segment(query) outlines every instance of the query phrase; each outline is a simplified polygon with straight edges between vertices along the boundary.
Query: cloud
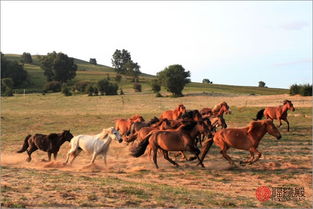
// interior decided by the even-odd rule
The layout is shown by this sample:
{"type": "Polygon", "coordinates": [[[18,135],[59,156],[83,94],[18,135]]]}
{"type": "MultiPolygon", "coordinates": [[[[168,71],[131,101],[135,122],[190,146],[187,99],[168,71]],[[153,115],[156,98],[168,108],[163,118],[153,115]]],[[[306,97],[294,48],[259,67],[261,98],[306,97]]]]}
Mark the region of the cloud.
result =
{"type": "Polygon", "coordinates": [[[282,28],[286,30],[300,30],[308,26],[309,26],[308,22],[304,21],[293,21],[295,22],[291,22],[286,24],[281,25],[280,28],[282,28]]]}
{"type": "Polygon", "coordinates": [[[312,63],[312,59],[308,59],[310,58],[306,59],[301,59],[293,61],[288,62],[276,63],[272,65],[274,66],[283,66],[296,65],[301,64],[312,63]]]}

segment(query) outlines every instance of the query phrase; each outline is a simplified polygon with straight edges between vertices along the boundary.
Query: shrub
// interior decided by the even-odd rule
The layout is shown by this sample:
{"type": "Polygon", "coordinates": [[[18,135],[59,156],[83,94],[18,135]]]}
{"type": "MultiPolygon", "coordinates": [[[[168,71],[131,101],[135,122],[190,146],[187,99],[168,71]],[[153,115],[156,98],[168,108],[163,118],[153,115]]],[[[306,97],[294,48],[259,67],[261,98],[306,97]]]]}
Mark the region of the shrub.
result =
{"type": "Polygon", "coordinates": [[[118,85],[116,84],[111,83],[107,80],[105,79],[101,79],[103,80],[98,81],[97,86],[102,96],[103,95],[117,95],[118,85]]]}
{"type": "Polygon", "coordinates": [[[140,83],[134,83],[133,87],[136,93],[137,92],[141,92],[142,88],[140,87],[142,87],[140,83]]]}
{"type": "Polygon", "coordinates": [[[259,81],[258,87],[265,87],[265,82],[261,81],[259,81]]]}
{"type": "Polygon", "coordinates": [[[122,76],[119,74],[118,73],[115,77],[115,81],[118,82],[120,82],[122,80],[122,76]]]}
{"type": "Polygon", "coordinates": [[[3,78],[5,79],[1,79],[1,95],[4,96],[13,96],[13,89],[14,83],[12,79],[10,78],[3,78]]]}
{"type": "Polygon", "coordinates": [[[99,92],[97,87],[94,87],[94,95],[97,96],[99,95],[99,92]]]}
{"type": "Polygon", "coordinates": [[[66,84],[63,84],[62,89],[62,93],[66,96],[72,96],[72,94],[70,90],[66,84]]]}
{"type": "Polygon", "coordinates": [[[120,89],[120,95],[124,95],[124,93],[122,89],[120,89]]]}
{"type": "Polygon", "coordinates": [[[105,95],[117,95],[118,85],[114,83],[109,83],[109,84],[105,93],[107,94],[105,95]]]}
{"type": "Polygon", "coordinates": [[[60,92],[61,90],[61,82],[57,81],[49,81],[51,82],[47,82],[44,86],[44,90],[47,92],[51,91],[54,92],[60,92]]]}
{"type": "Polygon", "coordinates": [[[94,89],[92,85],[90,83],[87,88],[88,97],[89,96],[93,96],[94,92],[94,89]]]}
{"type": "Polygon", "coordinates": [[[77,90],[79,92],[84,93],[82,92],[87,92],[87,86],[91,83],[88,81],[80,81],[76,83],[75,84],[75,90],[77,90]]]}
{"type": "Polygon", "coordinates": [[[159,84],[158,80],[154,79],[156,80],[152,80],[151,84],[152,88],[152,90],[154,93],[158,93],[161,89],[161,85],[159,84]]]}
{"type": "Polygon", "coordinates": [[[294,95],[299,94],[303,96],[312,96],[312,85],[308,84],[299,85],[295,84],[294,84],[290,86],[290,95],[294,95]]]}

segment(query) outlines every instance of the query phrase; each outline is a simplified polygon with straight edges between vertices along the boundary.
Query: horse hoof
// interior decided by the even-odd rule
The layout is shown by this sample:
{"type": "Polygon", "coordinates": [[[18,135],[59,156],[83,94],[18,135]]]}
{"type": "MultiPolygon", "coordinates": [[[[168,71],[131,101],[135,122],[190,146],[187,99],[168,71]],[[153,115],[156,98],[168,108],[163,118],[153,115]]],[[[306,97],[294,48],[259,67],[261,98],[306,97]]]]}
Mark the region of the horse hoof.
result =
{"type": "Polygon", "coordinates": [[[32,160],[29,158],[27,158],[26,161],[29,162],[32,160]]]}
{"type": "Polygon", "coordinates": [[[192,161],[198,158],[196,157],[191,157],[186,160],[191,161],[192,161]]]}
{"type": "Polygon", "coordinates": [[[41,162],[50,162],[44,159],[41,159],[41,162]]]}

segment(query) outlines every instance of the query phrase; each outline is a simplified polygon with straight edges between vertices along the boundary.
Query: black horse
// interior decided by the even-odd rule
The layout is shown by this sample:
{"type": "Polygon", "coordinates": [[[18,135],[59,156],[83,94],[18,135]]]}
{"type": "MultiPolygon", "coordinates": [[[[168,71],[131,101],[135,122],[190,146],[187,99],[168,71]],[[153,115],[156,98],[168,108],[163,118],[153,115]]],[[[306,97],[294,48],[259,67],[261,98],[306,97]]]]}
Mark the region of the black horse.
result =
{"type": "Polygon", "coordinates": [[[38,149],[43,151],[48,152],[48,161],[52,160],[51,159],[51,155],[53,152],[55,161],[57,157],[57,154],[62,144],[66,141],[70,142],[70,141],[73,137],[69,130],[64,130],[63,132],[58,134],[54,133],[52,133],[48,135],[41,134],[29,135],[24,139],[24,143],[22,147],[17,153],[21,153],[27,151],[28,156],[29,157],[25,160],[29,162],[31,161],[31,154],[38,149]]]}

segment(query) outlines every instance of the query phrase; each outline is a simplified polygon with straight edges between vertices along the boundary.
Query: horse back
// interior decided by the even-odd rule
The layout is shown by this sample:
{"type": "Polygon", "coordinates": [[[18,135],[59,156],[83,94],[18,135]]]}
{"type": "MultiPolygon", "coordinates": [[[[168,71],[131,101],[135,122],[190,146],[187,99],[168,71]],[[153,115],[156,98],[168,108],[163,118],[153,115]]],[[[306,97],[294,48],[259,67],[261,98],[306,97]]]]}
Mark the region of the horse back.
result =
{"type": "Polygon", "coordinates": [[[232,128],[222,129],[216,132],[213,139],[214,139],[215,144],[220,147],[223,148],[223,146],[234,147],[234,148],[246,150],[253,145],[253,142],[249,139],[248,130],[250,128],[246,127],[244,128],[232,128]]]}
{"type": "Polygon", "coordinates": [[[49,139],[48,135],[40,134],[35,134],[30,140],[30,142],[34,144],[37,148],[43,151],[47,151],[46,152],[50,150],[51,148],[52,147],[50,137],[49,139]]]}
{"type": "Polygon", "coordinates": [[[264,116],[267,118],[276,119],[281,118],[282,114],[282,111],[280,106],[278,107],[266,107],[264,111],[264,116]]]}
{"type": "Polygon", "coordinates": [[[163,112],[161,116],[160,115],[160,119],[165,119],[165,118],[169,120],[173,120],[173,111],[172,110],[168,110],[168,111],[163,112]]]}
{"type": "MultiPolygon", "coordinates": [[[[186,150],[186,145],[189,145],[189,141],[186,142],[185,138],[186,138],[183,134],[173,131],[159,131],[153,134],[157,135],[156,136],[156,142],[159,147],[163,150],[170,151],[181,151],[186,150]]],[[[190,143],[191,146],[194,143],[190,143]]]]}

